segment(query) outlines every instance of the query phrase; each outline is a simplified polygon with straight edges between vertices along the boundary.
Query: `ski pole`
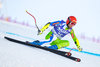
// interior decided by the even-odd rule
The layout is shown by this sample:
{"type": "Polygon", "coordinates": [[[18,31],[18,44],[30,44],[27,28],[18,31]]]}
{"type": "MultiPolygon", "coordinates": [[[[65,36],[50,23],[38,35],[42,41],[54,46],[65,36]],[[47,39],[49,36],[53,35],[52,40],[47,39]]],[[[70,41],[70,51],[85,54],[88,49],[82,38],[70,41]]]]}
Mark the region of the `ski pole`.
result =
{"type": "Polygon", "coordinates": [[[40,32],[41,32],[37,25],[36,20],[36,18],[30,13],[26,10],[26,13],[33,17],[34,21],[35,21],[35,25],[38,30],[38,35],[39,33],[40,32]]]}

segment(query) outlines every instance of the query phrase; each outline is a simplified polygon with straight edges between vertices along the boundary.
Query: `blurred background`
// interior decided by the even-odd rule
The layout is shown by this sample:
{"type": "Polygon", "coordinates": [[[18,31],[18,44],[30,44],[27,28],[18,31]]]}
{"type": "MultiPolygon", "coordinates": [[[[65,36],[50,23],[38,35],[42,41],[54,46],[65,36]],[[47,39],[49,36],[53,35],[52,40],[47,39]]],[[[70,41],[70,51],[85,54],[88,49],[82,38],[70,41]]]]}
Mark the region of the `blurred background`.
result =
{"type": "Polygon", "coordinates": [[[75,31],[76,34],[84,38],[91,39],[93,41],[99,42],[100,40],[100,33],[99,35],[100,31],[99,29],[100,21],[99,23],[100,9],[100,0],[0,0],[0,16],[1,20],[6,20],[12,22],[19,23],[24,25],[26,24],[30,26],[34,26],[35,27],[34,19],[25,12],[26,10],[31,13],[31,14],[35,16],[37,23],[40,29],[41,28],[48,22],[51,22],[59,20],[63,20],[66,21],[68,17],[72,15],[76,17],[78,21],[77,25],[74,27],[75,31]]]}

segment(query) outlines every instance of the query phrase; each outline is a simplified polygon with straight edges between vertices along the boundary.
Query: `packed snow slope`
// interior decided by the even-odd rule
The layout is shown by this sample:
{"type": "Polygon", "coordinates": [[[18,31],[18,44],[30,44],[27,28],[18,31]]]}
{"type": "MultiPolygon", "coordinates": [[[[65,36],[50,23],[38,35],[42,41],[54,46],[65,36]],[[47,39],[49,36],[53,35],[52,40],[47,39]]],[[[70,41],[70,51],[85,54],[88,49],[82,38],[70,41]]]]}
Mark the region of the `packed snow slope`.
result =
{"type": "MultiPolygon", "coordinates": [[[[81,47],[83,48],[83,52],[74,51],[74,50],[71,51],[72,55],[81,59],[81,62],[76,62],[61,56],[55,54],[44,50],[39,49],[34,47],[30,47],[16,43],[8,41],[9,40],[4,39],[4,36],[6,36],[17,39],[23,41],[29,41],[38,40],[43,41],[47,32],[49,32],[50,29],[45,31],[42,35],[37,35],[37,29],[35,27],[29,28],[31,27],[27,27],[20,25],[16,24],[3,21],[0,21],[0,67],[100,67],[100,43],[95,43],[88,41],[84,40],[77,36],[80,42],[81,47]]],[[[73,42],[70,36],[71,35],[69,35],[64,38],[65,39],[66,39],[70,41],[70,46],[67,48],[60,49],[60,50],[69,51],[68,48],[76,48],[76,47],[73,42]]],[[[49,46],[49,42],[48,44],[43,44],[49,46]]],[[[56,38],[55,36],[54,40],[56,38]]]]}

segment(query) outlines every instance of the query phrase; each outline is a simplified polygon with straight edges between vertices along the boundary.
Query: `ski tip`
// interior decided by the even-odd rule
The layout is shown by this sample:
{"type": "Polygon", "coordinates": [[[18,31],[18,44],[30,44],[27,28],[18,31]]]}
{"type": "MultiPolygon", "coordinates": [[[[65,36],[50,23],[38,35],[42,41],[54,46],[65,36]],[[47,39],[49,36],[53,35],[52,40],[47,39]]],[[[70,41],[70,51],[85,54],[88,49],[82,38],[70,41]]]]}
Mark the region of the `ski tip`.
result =
{"type": "Polygon", "coordinates": [[[82,60],[78,58],[74,61],[80,62],[82,60]]]}

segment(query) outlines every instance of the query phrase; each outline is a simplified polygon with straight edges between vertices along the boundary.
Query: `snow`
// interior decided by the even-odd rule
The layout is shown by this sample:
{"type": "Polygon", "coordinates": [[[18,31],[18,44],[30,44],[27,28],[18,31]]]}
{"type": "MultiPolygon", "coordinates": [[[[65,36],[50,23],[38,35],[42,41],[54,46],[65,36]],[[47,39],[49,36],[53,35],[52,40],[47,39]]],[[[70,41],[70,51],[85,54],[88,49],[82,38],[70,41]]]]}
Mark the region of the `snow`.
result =
{"type": "MultiPolygon", "coordinates": [[[[71,51],[73,56],[77,57],[81,59],[81,62],[76,62],[72,60],[66,58],[55,54],[47,51],[36,48],[23,45],[17,43],[11,42],[3,38],[5,36],[6,36],[20,40],[25,41],[32,41],[37,39],[40,40],[44,40],[44,36],[46,35],[45,33],[41,35],[37,36],[37,32],[36,28],[25,27],[25,26],[20,25],[12,23],[9,23],[4,21],[0,21],[0,44],[1,42],[0,47],[0,67],[99,67],[100,65],[100,56],[91,55],[87,54],[81,52],[71,51]]],[[[80,44],[84,51],[92,52],[95,53],[100,54],[100,43],[94,43],[90,41],[82,40],[84,39],[79,38],[80,44]]],[[[75,45],[71,45],[74,43],[70,43],[72,44],[68,47],[72,48],[74,47],[75,49],[75,45]]],[[[63,49],[60,50],[68,51],[70,50],[68,50],[63,48],[63,49]]],[[[47,45],[46,43],[45,45],[47,45]]]]}

